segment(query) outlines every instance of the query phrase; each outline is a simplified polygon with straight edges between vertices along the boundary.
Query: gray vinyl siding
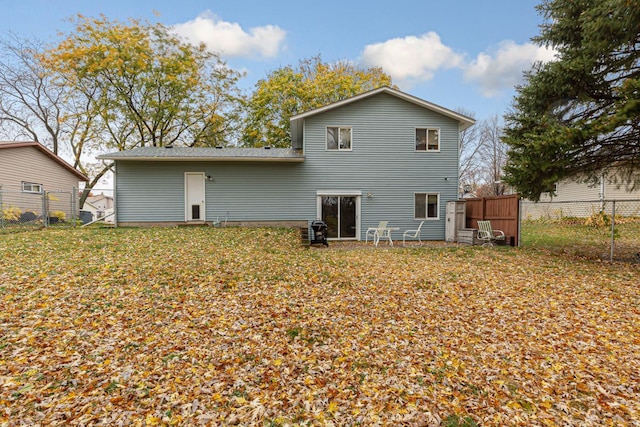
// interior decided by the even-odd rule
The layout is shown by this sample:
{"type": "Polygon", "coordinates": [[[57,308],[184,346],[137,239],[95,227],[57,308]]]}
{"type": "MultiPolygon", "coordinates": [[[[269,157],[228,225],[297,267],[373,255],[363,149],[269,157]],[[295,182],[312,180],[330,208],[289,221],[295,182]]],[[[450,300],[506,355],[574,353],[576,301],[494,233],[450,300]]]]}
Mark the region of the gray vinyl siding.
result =
{"type": "Polygon", "coordinates": [[[457,199],[458,175],[458,122],[387,94],[380,94],[323,114],[306,119],[304,132],[305,148],[305,167],[310,182],[321,182],[320,189],[342,190],[361,190],[363,195],[361,201],[361,239],[368,227],[376,226],[380,220],[388,220],[390,226],[399,227],[400,232],[395,232],[394,238],[401,237],[402,230],[413,228],[421,221],[414,219],[414,193],[440,193],[439,220],[426,220],[423,229],[423,239],[444,240],[446,201],[457,199]],[[347,126],[352,128],[352,151],[326,150],[326,126],[347,126]],[[440,152],[415,152],[415,131],[416,127],[440,128],[440,152]],[[373,194],[372,198],[366,197],[367,192],[373,194]]]}
{"type": "Polygon", "coordinates": [[[310,220],[315,219],[315,192],[311,195],[302,178],[303,163],[247,162],[170,162],[118,161],[117,166],[116,197],[118,222],[165,222],[185,221],[184,208],[185,193],[184,172],[202,172],[212,177],[213,181],[205,181],[205,219],[210,222],[218,216],[228,216],[231,221],[259,221],[310,220]]]}
{"type": "Polygon", "coordinates": [[[253,221],[312,220],[317,218],[318,191],[332,191],[336,194],[361,192],[360,239],[364,239],[367,228],[377,225],[380,220],[388,220],[390,226],[401,228],[393,234],[394,239],[401,238],[403,229],[415,229],[421,220],[414,219],[414,193],[439,193],[439,220],[426,220],[422,234],[423,240],[444,240],[446,202],[457,198],[459,122],[455,120],[386,93],[381,93],[346,105],[307,117],[303,127],[305,161],[301,163],[275,162],[218,162],[148,161],[118,160],[116,168],[117,222],[139,222],[184,221],[184,172],[203,172],[214,179],[206,182],[206,220],[210,221],[219,216],[228,216],[230,221],[253,221]],[[326,150],[326,126],[352,127],[352,151],[326,150]],[[415,152],[415,127],[440,128],[440,152],[415,152]]]}

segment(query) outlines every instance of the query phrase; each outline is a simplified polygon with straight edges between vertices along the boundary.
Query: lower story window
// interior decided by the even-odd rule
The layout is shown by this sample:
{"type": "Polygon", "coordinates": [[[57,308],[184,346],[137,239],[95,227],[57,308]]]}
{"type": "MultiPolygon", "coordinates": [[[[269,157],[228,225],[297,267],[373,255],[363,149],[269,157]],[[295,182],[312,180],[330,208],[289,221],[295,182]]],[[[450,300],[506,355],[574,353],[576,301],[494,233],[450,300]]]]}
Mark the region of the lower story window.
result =
{"type": "Polygon", "coordinates": [[[414,215],[415,219],[439,219],[439,195],[436,193],[414,193],[415,206],[414,215]]]}
{"type": "Polygon", "coordinates": [[[34,193],[41,193],[43,192],[43,188],[42,184],[33,183],[29,182],[22,182],[22,190],[23,192],[34,193]]]}

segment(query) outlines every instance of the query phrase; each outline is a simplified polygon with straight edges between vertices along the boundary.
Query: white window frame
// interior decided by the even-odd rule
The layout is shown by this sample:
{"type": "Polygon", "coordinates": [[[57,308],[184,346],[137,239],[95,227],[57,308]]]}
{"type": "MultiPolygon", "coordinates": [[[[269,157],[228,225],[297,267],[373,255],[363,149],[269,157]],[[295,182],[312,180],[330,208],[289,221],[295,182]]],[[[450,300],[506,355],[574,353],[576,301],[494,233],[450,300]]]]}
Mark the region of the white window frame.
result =
{"type": "Polygon", "coordinates": [[[325,151],[352,151],[353,147],[353,128],[350,126],[327,126],[325,132],[325,151]],[[337,148],[329,148],[328,144],[329,140],[328,137],[329,129],[338,129],[338,135],[337,148]],[[350,138],[349,148],[340,148],[340,138],[342,130],[348,130],[350,138]]]}
{"type": "Polygon", "coordinates": [[[44,186],[42,184],[29,182],[22,181],[21,185],[22,191],[22,192],[29,193],[42,194],[44,190],[44,186]],[[38,189],[34,191],[34,187],[38,189]]]}
{"type": "Polygon", "coordinates": [[[424,191],[426,192],[415,192],[413,197],[414,215],[414,220],[420,220],[435,221],[440,219],[440,194],[436,192],[430,192],[424,191]],[[425,203],[425,217],[418,217],[416,210],[416,202],[418,195],[423,195],[425,203]],[[428,215],[429,211],[428,206],[429,208],[428,200],[429,196],[433,196],[434,194],[437,198],[436,211],[436,217],[429,217],[428,215]]]}
{"type": "Polygon", "coordinates": [[[318,219],[322,218],[322,197],[356,197],[356,234],[355,238],[328,238],[328,240],[352,240],[360,241],[361,226],[360,222],[361,214],[361,204],[362,192],[359,190],[316,190],[317,208],[317,217],[318,219]]]}
{"type": "Polygon", "coordinates": [[[419,152],[440,152],[441,142],[441,129],[434,127],[416,127],[414,137],[415,135],[414,147],[414,151],[419,152]],[[417,148],[418,144],[417,143],[417,132],[420,130],[424,130],[426,133],[426,137],[427,139],[425,143],[425,149],[423,150],[417,148]],[[437,137],[438,149],[430,149],[428,142],[429,132],[433,131],[437,132],[437,137]]]}

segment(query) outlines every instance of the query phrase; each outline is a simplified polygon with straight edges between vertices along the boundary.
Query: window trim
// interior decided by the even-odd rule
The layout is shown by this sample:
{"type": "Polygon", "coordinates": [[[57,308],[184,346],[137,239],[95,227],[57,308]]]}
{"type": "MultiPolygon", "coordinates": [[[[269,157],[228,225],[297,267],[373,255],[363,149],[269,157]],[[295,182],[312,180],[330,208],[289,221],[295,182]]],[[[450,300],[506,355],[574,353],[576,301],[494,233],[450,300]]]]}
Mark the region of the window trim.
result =
{"type": "Polygon", "coordinates": [[[436,127],[415,127],[414,132],[414,152],[441,152],[441,129],[436,127]],[[427,141],[425,143],[425,149],[423,150],[417,148],[418,144],[417,143],[417,130],[426,130],[427,141]],[[437,131],[437,135],[438,149],[429,149],[428,136],[430,131],[437,131]]]}
{"type": "Polygon", "coordinates": [[[431,192],[426,191],[422,192],[414,192],[413,202],[414,212],[414,220],[436,221],[440,219],[440,193],[436,192],[431,192]],[[416,201],[418,195],[425,195],[425,217],[418,217],[416,211],[416,201]],[[435,195],[437,199],[436,210],[436,217],[428,217],[428,196],[435,195]]]}
{"type": "Polygon", "coordinates": [[[345,241],[354,241],[352,240],[361,241],[361,226],[360,221],[361,215],[362,191],[358,190],[327,190],[316,190],[317,210],[317,218],[322,218],[322,197],[354,197],[356,200],[356,210],[355,217],[356,225],[356,233],[355,237],[341,237],[339,238],[329,237],[328,240],[336,241],[340,240],[345,241]]]}
{"type": "Polygon", "coordinates": [[[27,193],[37,194],[41,194],[44,192],[44,188],[43,184],[24,181],[23,182],[22,180],[21,185],[22,192],[27,193]],[[37,191],[32,189],[34,188],[32,187],[37,187],[38,189],[37,191]],[[28,185],[29,189],[25,189],[28,185]]]}
{"type": "Polygon", "coordinates": [[[353,151],[353,126],[326,126],[325,131],[325,151],[353,151]],[[329,148],[328,143],[328,136],[330,128],[338,129],[338,135],[337,148],[333,149],[334,148],[329,148]],[[350,134],[350,141],[349,148],[340,148],[340,134],[342,129],[348,129],[350,134]]]}

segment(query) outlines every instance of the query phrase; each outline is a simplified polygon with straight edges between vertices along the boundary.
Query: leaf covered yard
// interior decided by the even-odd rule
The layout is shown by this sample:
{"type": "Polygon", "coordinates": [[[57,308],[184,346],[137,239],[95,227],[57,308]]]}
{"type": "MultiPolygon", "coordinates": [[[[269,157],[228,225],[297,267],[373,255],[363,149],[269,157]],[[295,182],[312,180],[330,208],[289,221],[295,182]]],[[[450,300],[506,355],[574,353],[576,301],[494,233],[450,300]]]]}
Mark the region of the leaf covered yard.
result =
{"type": "Polygon", "coordinates": [[[637,266],[552,257],[524,248],[474,248],[431,244],[421,248],[394,248],[332,244],[328,249],[301,247],[295,231],[280,229],[159,228],[155,229],[109,229],[49,230],[0,236],[0,425],[252,425],[263,426],[328,425],[487,426],[512,425],[570,426],[640,425],[640,316],[637,266]]]}

